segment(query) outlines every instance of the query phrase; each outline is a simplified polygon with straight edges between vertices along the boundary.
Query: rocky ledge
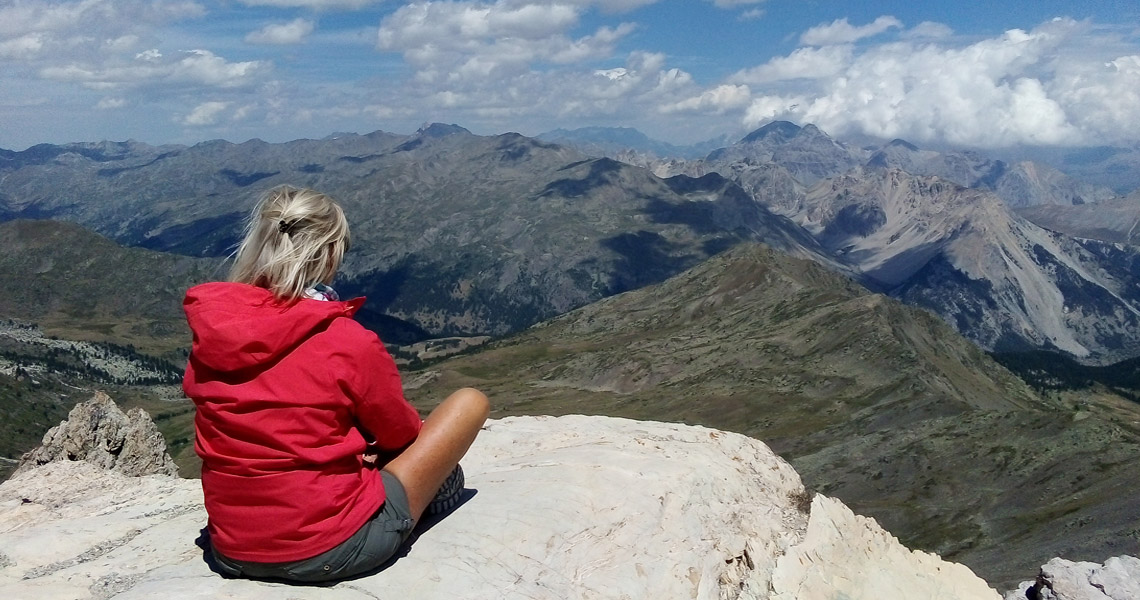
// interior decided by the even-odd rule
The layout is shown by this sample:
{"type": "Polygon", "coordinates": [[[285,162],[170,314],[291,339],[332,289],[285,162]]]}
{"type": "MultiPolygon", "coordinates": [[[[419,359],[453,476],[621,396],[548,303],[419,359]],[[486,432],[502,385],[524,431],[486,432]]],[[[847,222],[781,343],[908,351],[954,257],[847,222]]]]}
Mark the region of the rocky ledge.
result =
{"type": "Polygon", "coordinates": [[[444,520],[422,524],[406,553],[386,571],[325,587],[305,587],[267,582],[226,579],[211,571],[203,553],[201,531],[206,522],[199,482],[165,475],[130,477],[85,461],[57,461],[30,468],[0,486],[0,598],[40,599],[229,598],[363,599],[368,598],[687,598],[702,599],[769,598],[783,600],[924,598],[997,600],[1000,596],[967,568],[902,546],[871,519],[857,516],[836,499],[808,495],[795,471],[760,442],[743,436],[699,427],[598,417],[512,418],[489,422],[464,462],[468,486],[464,502],[444,520]]]}

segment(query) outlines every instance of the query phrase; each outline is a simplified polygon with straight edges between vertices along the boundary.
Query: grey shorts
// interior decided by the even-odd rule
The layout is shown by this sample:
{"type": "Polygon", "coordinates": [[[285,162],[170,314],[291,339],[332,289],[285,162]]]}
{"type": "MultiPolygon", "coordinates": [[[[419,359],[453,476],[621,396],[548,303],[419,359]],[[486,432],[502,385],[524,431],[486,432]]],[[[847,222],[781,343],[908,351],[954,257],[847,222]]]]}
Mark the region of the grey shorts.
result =
{"type": "Polygon", "coordinates": [[[323,553],[308,559],[282,563],[259,563],[234,560],[224,556],[211,546],[213,556],[220,571],[229,576],[261,579],[281,579],[308,583],[325,582],[347,578],[376,569],[393,557],[402,544],[410,535],[415,523],[410,514],[409,504],[402,484],[392,475],[386,471],[380,471],[386,494],[385,502],[376,514],[346,541],[323,553]]]}

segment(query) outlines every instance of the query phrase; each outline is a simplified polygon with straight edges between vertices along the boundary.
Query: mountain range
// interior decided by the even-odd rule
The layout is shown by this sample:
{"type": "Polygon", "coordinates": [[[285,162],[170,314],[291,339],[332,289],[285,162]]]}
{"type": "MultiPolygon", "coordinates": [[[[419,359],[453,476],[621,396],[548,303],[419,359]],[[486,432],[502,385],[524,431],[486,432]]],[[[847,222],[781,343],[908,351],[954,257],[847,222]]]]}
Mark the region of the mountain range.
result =
{"type": "Polygon", "coordinates": [[[1132,264],[1135,250],[1050,233],[1017,216],[998,194],[1015,189],[1018,204],[1052,204],[1099,199],[1106,193],[1038,167],[1016,167],[970,155],[942,155],[896,141],[874,151],[837,142],[815,127],[776,121],[697,161],[671,159],[669,177],[605,157],[591,158],[571,148],[513,134],[476,136],[456,125],[431,124],[410,137],[379,132],[277,144],[212,141],[189,147],[152,147],[134,142],[40,146],[0,157],[0,218],[31,217],[70,220],[129,245],[196,256],[224,257],[236,245],[243,217],[261,190],[282,183],[315,187],[340,199],[354,224],[354,251],[344,265],[344,291],[371,296],[370,311],[361,317],[393,342],[408,343],[437,336],[509,333],[612,294],[658,282],[738,243],[762,241],[793,255],[812,258],[867,285],[933,311],[985,349],[1004,352],[1044,349],[1062,352],[1084,363],[1102,365],[1138,356],[1140,321],[1132,264]]]}
{"type": "MultiPolygon", "coordinates": [[[[382,326],[395,343],[444,335],[510,332],[606,296],[663,279],[741,241],[762,240],[796,254],[819,254],[818,244],[786,218],[775,216],[722,176],[662,180],[643,170],[605,158],[589,158],[570,149],[511,134],[482,138],[455,126],[431,125],[410,138],[381,133],[284,144],[207,142],[188,148],[150,148],[131,143],[114,145],[75,145],[66,152],[50,153],[36,147],[9,161],[0,190],[0,215],[71,220],[126,244],[196,256],[225,256],[236,244],[245,214],[262,189],[285,182],[329,192],[342,203],[353,225],[354,252],[345,259],[342,284],[348,293],[369,295],[371,309],[402,321],[405,330],[382,326]]],[[[380,321],[380,314],[365,314],[365,319],[380,321]]]]}
{"type": "Polygon", "coordinates": [[[652,139],[643,133],[633,128],[623,127],[585,127],[569,130],[560,128],[539,134],[535,137],[540,140],[561,145],[573,146],[586,154],[596,156],[607,156],[619,159],[617,155],[623,153],[646,155],[662,158],[673,158],[694,159],[703,157],[712,151],[732,143],[733,139],[727,135],[688,145],[677,145],[652,139]]]}
{"type": "Polygon", "coordinates": [[[677,171],[697,176],[714,171],[734,181],[774,213],[786,216],[811,233],[836,261],[848,267],[867,286],[932,311],[986,349],[997,352],[1022,352],[1042,348],[1061,352],[1087,364],[1108,364],[1136,356],[1140,331],[1140,298],[1132,266],[1137,257],[1135,249],[1062,235],[1056,224],[1050,232],[1019,216],[1013,208],[1036,214],[1077,214],[1076,204],[1084,215],[1102,214],[1101,204],[1114,201],[1111,190],[1083,184],[1045,166],[1027,162],[1011,165],[968,152],[944,153],[923,150],[897,139],[877,149],[851,147],[831,138],[814,126],[775,121],[699,161],[673,161],[648,166],[664,176],[677,171]]]}

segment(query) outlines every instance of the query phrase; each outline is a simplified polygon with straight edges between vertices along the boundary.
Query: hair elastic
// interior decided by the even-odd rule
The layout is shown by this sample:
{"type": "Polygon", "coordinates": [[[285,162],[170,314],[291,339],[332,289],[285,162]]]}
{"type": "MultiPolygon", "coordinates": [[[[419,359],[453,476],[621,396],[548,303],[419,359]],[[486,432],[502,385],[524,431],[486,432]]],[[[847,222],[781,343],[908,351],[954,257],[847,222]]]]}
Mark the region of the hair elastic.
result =
{"type": "Polygon", "coordinates": [[[278,231],[283,234],[291,234],[293,230],[298,222],[297,220],[288,223],[284,220],[279,220],[278,225],[278,231]]]}

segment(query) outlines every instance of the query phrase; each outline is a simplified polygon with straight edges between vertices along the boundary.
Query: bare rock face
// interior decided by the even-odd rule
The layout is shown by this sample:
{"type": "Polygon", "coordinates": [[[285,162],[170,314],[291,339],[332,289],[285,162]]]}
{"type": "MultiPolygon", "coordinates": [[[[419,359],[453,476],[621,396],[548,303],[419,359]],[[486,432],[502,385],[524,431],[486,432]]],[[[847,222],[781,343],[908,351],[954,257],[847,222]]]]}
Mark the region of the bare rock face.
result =
{"type": "Polygon", "coordinates": [[[15,474],[55,461],[85,461],[103,469],[129,476],[138,476],[156,474],[177,476],[177,467],[167,452],[165,441],[146,411],[136,408],[124,414],[106,393],[96,392],[92,400],[74,406],[66,420],[46,433],[40,447],[26,454],[15,474]]]}
{"type": "Polygon", "coordinates": [[[1023,582],[1018,589],[1008,592],[1004,600],[1140,600],[1140,558],[1129,556],[1120,556],[1108,559],[1103,565],[1090,562],[1075,562],[1055,557],[1042,567],[1035,581],[1023,582]]]}
{"type": "Polygon", "coordinates": [[[905,599],[914,598],[998,598],[996,592],[964,565],[945,562],[938,555],[906,549],[894,536],[880,528],[874,520],[855,514],[837,499],[816,495],[812,502],[810,519],[804,539],[779,559],[773,577],[775,593],[770,596],[770,600],[787,600],[849,598],[905,599]]]}
{"type": "Polygon", "coordinates": [[[421,526],[406,553],[384,571],[322,588],[223,578],[208,568],[200,538],[206,519],[199,481],[154,476],[130,478],[77,461],[54,462],[21,473],[0,486],[0,598],[125,600],[159,598],[361,600],[368,598],[589,599],[808,600],[921,598],[999,600],[999,595],[966,568],[903,547],[872,520],[856,516],[838,501],[816,496],[809,508],[799,475],[761,442],[736,434],[699,427],[600,417],[513,417],[489,422],[464,461],[468,489],[463,503],[451,514],[428,527],[421,526]]]}

